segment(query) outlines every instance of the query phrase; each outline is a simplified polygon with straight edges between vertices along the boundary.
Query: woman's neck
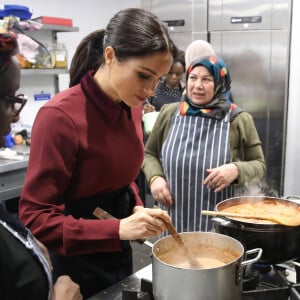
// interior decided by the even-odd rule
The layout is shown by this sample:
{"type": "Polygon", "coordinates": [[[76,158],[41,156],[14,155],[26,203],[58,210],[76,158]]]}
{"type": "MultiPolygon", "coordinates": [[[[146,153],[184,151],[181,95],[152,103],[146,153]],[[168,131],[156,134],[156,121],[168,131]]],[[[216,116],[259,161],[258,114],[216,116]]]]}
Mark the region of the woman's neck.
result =
{"type": "Polygon", "coordinates": [[[96,83],[106,95],[110,97],[113,102],[121,102],[120,98],[119,100],[117,96],[110,84],[110,79],[109,81],[108,73],[105,66],[104,67],[100,67],[95,73],[93,77],[96,83]]]}

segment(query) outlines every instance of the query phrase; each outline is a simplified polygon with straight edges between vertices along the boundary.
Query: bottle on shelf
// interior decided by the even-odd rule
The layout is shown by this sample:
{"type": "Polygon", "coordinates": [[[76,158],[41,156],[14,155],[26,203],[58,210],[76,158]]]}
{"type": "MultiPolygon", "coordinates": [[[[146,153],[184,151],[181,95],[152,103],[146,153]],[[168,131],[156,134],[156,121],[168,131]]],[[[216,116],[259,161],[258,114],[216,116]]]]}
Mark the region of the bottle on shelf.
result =
{"type": "Polygon", "coordinates": [[[67,57],[68,59],[67,50],[64,44],[59,43],[53,45],[52,52],[53,53],[55,62],[54,63],[54,68],[67,68],[67,57]]]}

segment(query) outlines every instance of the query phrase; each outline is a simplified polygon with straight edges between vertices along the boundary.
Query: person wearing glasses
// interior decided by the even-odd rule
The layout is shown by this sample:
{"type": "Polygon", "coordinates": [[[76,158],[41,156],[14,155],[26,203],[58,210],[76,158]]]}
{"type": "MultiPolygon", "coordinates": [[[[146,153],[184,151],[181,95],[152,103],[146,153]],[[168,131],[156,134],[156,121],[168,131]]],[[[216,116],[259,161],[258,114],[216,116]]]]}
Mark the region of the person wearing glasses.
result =
{"type": "Polygon", "coordinates": [[[6,107],[8,111],[10,107],[11,113],[12,121],[16,123],[19,119],[20,113],[23,108],[25,105],[28,99],[24,94],[19,94],[15,96],[8,95],[3,97],[3,99],[6,103],[6,107]]]}
{"type": "Polygon", "coordinates": [[[79,83],[57,94],[38,111],[31,133],[31,144],[29,162],[25,181],[20,200],[19,211],[20,218],[49,249],[55,258],[53,262],[56,274],[68,274],[78,284],[85,299],[91,296],[132,274],[132,253],[130,241],[158,235],[167,228],[165,222],[170,222],[170,218],[166,211],[158,208],[144,208],[135,181],[139,174],[144,154],[144,146],[132,115],[132,108],[141,106],[147,97],[153,94],[158,80],[167,73],[177,52],[177,48],[171,40],[165,24],[149,11],[136,8],[129,8],[117,12],[111,19],[105,29],[100,32],[100,42],[95,44],[101,55],[94,57],[99,63],[95,64],[96,70],[92,69],[83,74],[79,83]],[[94,215],[94,211],[98,206],[116,218],[98,220],[94,215]]]}
{"type": "MultiPolygon", "coordinates": [[[[78,284],[74,283],[69,276],[60,276],[52,287],[51,263],[47,248],[42,243],[35,239],[29,230],[6,210],[4,202],[0,202],[0,281],[1,299],[5,300],[18,299],[23,299],[80,300],[82,298],[78,284]]],[[[11,128],[11,123],[18,121],[19,115],[27,100],[24,95],[14,96],[20,85],[20,71],[19,64],[15,56],[17,49],[16,36],[14,33],[7,30],[3,23],[0,23],[0,127],[0,148],[5,145],[4,136],[10,132],[11,128]]]]}
{"type": "MultiPolygon", "coordinates": [[[[7,64],[6,60],[9,59],[6,57],[1,57],[0,63],[3,64],[1,72],[1,105],[2,117],[0,120],[0,132],[2,141],[4,141],[4,136],[3,132],[10,132],[10,123],[19,121],[19,116],[21,111],[26,103],[27,99],[24,95],[15,96],[15,92],[19,89],[20,75],[19,67],[17,59],[14,57],[10,57],[10,64],[7,64]]],[[[0,54],[5,56],[3,52],[0,54]]]]}
{"type": "Polygon", "coordinates": [[[212,229],[213,225],[209,218],[201,215],[201,210],[214,210],[217,202],[234,196],[235,192],[241,192],[240,188],[259,184],[265,175],[265,161],[260,140],[252,116],[230,101],[230,90],[231,80],[228,68],[220,57],[213,55],[208,55],[195,58],[186,70],[186,90],[179,102],[163,106],[145,146],[145,156],[142,168],[148,181],[152,195],[160,207],[167,209],[176,228],[179,232],[192,231],[208,231],[212,229]]]}

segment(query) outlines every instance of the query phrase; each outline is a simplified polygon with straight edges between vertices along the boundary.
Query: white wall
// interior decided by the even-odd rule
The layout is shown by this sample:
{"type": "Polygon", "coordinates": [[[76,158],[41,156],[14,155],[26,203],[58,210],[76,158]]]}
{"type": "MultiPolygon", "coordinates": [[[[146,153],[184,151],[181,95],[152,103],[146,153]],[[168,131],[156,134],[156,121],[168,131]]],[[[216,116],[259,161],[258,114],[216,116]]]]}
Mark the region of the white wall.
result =
{"type": "Polygon", "coordinates": [[[300,63],[300,41],[299,37],[300,33],[300,0],[294,0],[293,3],[292,29],[290,71],[289,99],[288,104],[287,136],[286,154],[285,183],[284,194],[285,196],[292,195],[300,195],[300,77],[299,69],[300,63]]]}
{"type": "MultiPolygon", "coordinates": [[[[75,0],[53,0],[49,1],[41,0],[4,0],[2,4],[12,4],[23,5],[31,8],[33,13],[32,18],[43,16],[52,16],[65,18],[69,18],[73,20],[73,26],[79,27],[79,32],[74,32],[58,33],[58,43],[64,43],[68,51],[68,62],[70,63],[71,59],[78,44],[83,37],[89,33],[97,29],[105,28],[110,18],[119,10],[130,7],[140,7],[140,0],[115,0],[111,1],[103,0],[87,0],[83,1],[75,0]]],[[[13,130],[18,130],[22,128],[30,129],[37,111],[44,103],[44,101],[33,101],[33,94],[40,91],[41,89],[45,92],[53,92],[53,76],[29,76],[27,75],[22,77],[20,92],[26,93],[30,99],[24,108],[21,114],[21,121],[13,127],[13,130]]],[[[68,76],[60,75],[60,86],[62,90],[68,86],[68,76]]]]}

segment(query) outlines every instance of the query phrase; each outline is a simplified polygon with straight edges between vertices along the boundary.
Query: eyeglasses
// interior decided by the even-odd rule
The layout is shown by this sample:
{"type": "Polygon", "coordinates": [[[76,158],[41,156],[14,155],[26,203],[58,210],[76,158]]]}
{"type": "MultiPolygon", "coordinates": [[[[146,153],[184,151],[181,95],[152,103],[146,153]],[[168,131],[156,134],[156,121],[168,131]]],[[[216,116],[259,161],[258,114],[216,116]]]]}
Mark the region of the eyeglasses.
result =
{"type": "Polygon", "coordinates": [[[15,96],[6,96],[2,97],[6,102],[6,106],[7,108],[11,107],[13,116],[15,117],[19,116],[19,115],[21,111],[25,105],[28,99],[24,94],[19,94],[15,96]]]}

